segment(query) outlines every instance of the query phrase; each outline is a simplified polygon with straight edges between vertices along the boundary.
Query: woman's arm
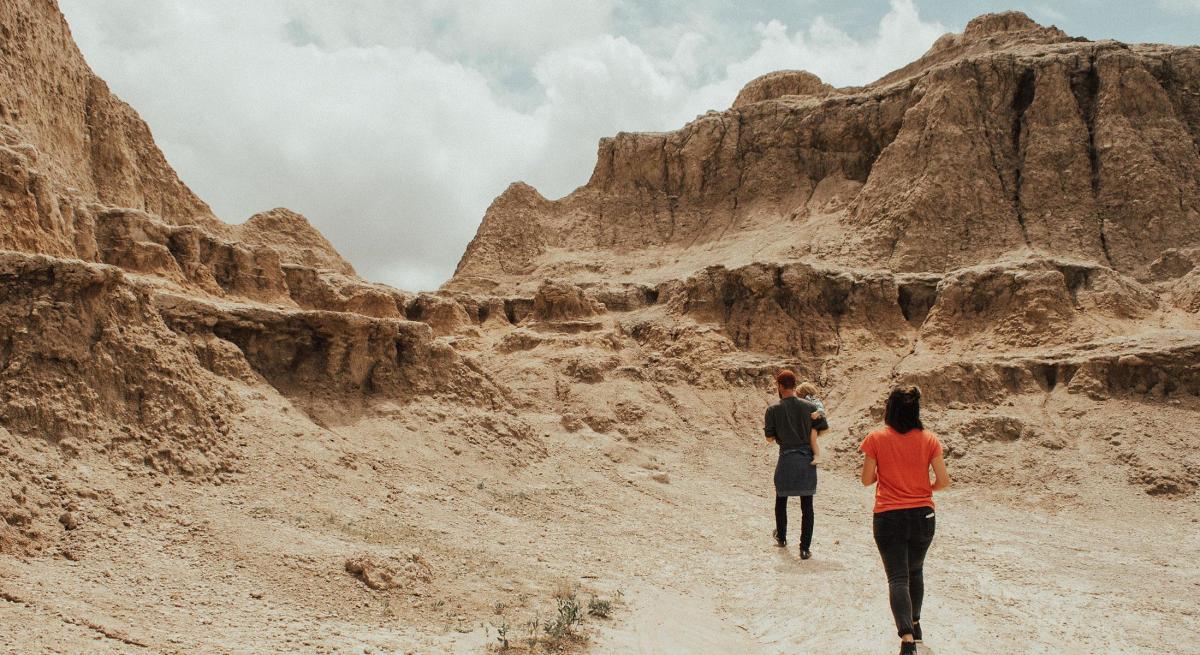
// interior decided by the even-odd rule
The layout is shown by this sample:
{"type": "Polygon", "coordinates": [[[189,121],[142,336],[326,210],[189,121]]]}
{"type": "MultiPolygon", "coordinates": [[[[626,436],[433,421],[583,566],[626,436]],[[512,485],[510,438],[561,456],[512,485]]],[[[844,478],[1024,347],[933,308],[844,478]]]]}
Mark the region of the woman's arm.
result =
{"type": "Polygon", "coordinates": [[[939,453],[931,463],[935,474],[935,480],[932,486],[933,491],[938,491],[946,489],[952,484],[942,455],[939,453]]]}
{"type": "Polygon", "coordinates": [[[861,476],[861,481],[864,486],[869,486],[877,481],[877,464],[875,459],[869,456],[865,456],[861,476]]]}

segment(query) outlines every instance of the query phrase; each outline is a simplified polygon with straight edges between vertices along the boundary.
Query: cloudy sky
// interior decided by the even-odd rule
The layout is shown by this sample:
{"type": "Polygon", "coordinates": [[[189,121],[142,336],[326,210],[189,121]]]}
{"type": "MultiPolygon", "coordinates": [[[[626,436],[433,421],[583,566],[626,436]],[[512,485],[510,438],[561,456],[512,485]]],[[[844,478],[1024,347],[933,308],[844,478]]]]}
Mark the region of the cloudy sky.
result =
{"type": "Polygon", "coordinates": [[[1077,36],[1186,44],[1200,42],[1200,0],[1103,1],[869,0],[448,0],[59,0],[81,49],[95,70],[148,121],[160,146],[185,181],[226,221],[238,223],[259,211],[283,205],[306,215],[366,277],[408,289],[433,289],[448,278],[488,205],[511,181],[525,180],[550,198],[561,197],[588,179],[600,137],[622,131],[673,130],[707,109],[726,109],[742,85],[759,74],[785,68],[806,68],[836,86],[867,83],[921,55],[942,32],[959,31],[976,14],[1013,7],[1077,36]]]}

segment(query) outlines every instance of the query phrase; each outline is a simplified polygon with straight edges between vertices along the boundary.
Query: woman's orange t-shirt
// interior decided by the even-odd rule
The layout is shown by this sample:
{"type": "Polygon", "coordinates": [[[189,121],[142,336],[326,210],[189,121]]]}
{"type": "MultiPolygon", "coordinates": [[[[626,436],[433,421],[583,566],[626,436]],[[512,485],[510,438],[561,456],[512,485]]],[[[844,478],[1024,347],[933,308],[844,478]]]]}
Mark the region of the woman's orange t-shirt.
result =
{"type": "Polygon", "coordinates": [[[865,438],[859,450],[877,462],[877,475],[875,513],[893,510],[934,506],[932,485],[929,475],[930,464],[942,451],[942,446],[936,435],[928,431],[916,429],[901,434],[889,426],[872,432],[865,438]]]}

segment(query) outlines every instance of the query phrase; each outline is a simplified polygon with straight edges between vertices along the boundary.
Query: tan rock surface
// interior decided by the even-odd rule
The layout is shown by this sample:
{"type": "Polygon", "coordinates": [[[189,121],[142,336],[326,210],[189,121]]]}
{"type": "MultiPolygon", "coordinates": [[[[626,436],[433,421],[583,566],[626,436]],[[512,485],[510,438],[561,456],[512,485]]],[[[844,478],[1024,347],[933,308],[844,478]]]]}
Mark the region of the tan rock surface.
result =
{"type": "Polygon", "coordinates": [[[238,239],[252,246],[269,247],[279,252],[284,263],[316,269],[327,269],[339,274],[355,276],[354,269],[333,247],[323,235],[313,228],[303,216],[284,208],[278,208],[252,216],[236,229],[238,239]]]}
{"type": "Polygon", "coordinates": [[[793,71],[778,71],[766,74],[748,83],[739,93],[731,107],[736,108],[786,96],[814,96],[818,97],[835,94],[839,91],[821,81],[819,77],[806,71],[795,70],[793,71]]]}
{"type": "Polygon", "coordinates": [[[601,141],[595,170],[589,183],[562,199],[548,202],[527,186],[514,187],[494,203],[449,286],[508,287],[549,275],[589,281],[598,277],[674,279],[710,264],[741,266],[757,258],[775,262],[797,261],[920,272],[945,272],[1026,251],[1085,259],[1140,278],[1166,249],[1196,246],[1200,240],[1200,158],[1200,108],[1191,83],[1200,67],[1200,49],[1077,40],[1013,13],[974,20],[963,35],[946,36],[923,59],[873,84],[836,93],[810,92],[818,82],[796,72],[773,74],[752,82],[731,110],[706,114],[674,133],[622,134],[601,141]],[[843,201],[828,206],[829,186],[839,183],[843,201]]]}
{"type": "MultiPolygon", "coordinates": [[[[131,107],[116,98],[84,62],[56,3],[37,0],[5,0],[0,5],[0,13],[4,18],[4,56],[0,61],[1,122],[20,133],[40,150],[39,173],[54,184],[77,189],[82,195],[110,206],[133,208],[156,214],[175,224],[200,224],[211,230],[223,229],[208,207],[182,183],[153,142],[148,128],[131,107]]],[[[55,226],[50,226],[46,239],[70,237],[55,226]]]]}

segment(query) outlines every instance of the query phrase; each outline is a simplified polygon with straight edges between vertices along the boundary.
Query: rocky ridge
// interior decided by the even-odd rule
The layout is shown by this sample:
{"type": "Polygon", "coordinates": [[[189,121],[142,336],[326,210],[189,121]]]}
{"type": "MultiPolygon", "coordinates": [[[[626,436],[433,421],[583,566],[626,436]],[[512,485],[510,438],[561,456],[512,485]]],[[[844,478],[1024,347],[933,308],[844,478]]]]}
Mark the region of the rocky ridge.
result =
{"type": "Polygon", "coordinates": [[[639,275],[677,278],[680,267],[810,259],[848,268],[876,267],[905,272],[942,273],[1022,253],[1087,259],[1140,279],[1168,248],[1194,247],[1199,239],[1200,103],[1195,89],[1200,49],[1071,39],[1056,28],[1043,28],[1019,13],[985,16],[971,22],[963,34],[943,37],[922,59],[865,87],[834,90],[803,71],[775,73],[751,82],[729,110],[705,114],[676,132],[619,135],[602,141],[590,181],[561,200],[549,201],[524,184],[512,185],[491,207],[448,288],[510,288],[549,275],[582,279],[639,275]]]}
{"type": "MultiPolygon", "coordinates": [[[[484,402],[473,401],[467,389],[488,389],[488,376],[435,338],[429,324],[407,320],[415,295],[363,281],[306,218],[283,208],[257,214],[241,225],[225,225],[177,178],[136,113],[109,92],[83,61],[55,4],[38,0],[7,0],[0,4],[4,57],[0,64],[0,205],[4,209],[0,245],[0,421],[17,446],[7,448],[6,476],[21,488],[40,484],[35,472],[21,465],[22,444],[48,442],[67,459],[97,457],[197,479],[214,479],[239,469],[238,441],[229,428],[245,405],[237,386],[266,384],[289,397],[316,422],[341,420],[351,408],[369,406],[374,398],[411,399],[440,393],[508,417],[491,420],[500,434],[525,435],[528,431],[499,390],[484,402]]],[[[36,548],[55,532],[57,515],[46,497],[39,511],[26,492],[10,498],[0,493],[0,550],[36,548]]]]}
{"type": "MultiPolygon", "coordinates": [[[[690,361],[681,342],[695,337],[688,325],[712,327],[722,353],[755,353],[804,371],[865,414],[876,401],[852,389],[908,380],[924,383],[934,404],[986,410],[1023,394],[1080,394],[1098,402],[1193,403],[1197,333],[1195,252],[1200,233],[1200,48],[1088,41],[1012,12],[978,17],[960,34],[946,34],[919,60],[863,87],[834,89],[805,71],[781,71],[750,81],[729,110],[705,114],[674,133],[619,134],[602,142],[590,181],[564,198],[549,201],[527,184],[514,183],[492,204],[445,291],[530,294],[548,278],[575,285],[596,297],[638,287],[640,302],[611,305],[640,318],[623,320],[634,340],[652,339],[690,361]]],[[[1197,462],[1189,459],[1157,491],[1192,491],[1197,462]]],[[[707,338],[695,362],[715,363],[707,338]]]]}
{"type": "MultiPolygon", "coordinates": [[[[675,133],[619,135],[603,141],[590,183],[560,201],[548,201],[526,184],[515,184],[495,201],[444,292],[413,294],[366,282],[301,215],[279,208],[235,226],[223,224],[171,172],[142,122],[91,73],[74,47],[62,16],[49,3],[8,1],[4,84],[12,101],[4,113],[5,276],[9,314],[3,352],[4,426],[19,435],[40,431],[52,441],[84,437],[97,417],[111,417],[116,442],[144,444],[132,458],[195,474],[222,470],[221,425],[238,405],[220,379],[266,382],[317,414],[329,397],[410,397],[492,384],[473,362],[491,347],[522,357],[549,342],[576,349],[665,348],[671,356],[649,355],[651,379],[703,379],[716,361],[719,384],[743,384],[773,366],[790,363],[835,389],[851,381],[839,359],[896,360],[886,378],[907,377],[944,390],[940,402],[993,400],[1051,378],[1089,393],[1185,393],[1194,388],[1186,363],[1139,374],[1115,373],[1103,354],[1046,365],[1043,350],[1140,338],[1140,326],[1153,320],[1182,338],[1196,329],[1193,274],[1198,174],[1195,49],[1087,42],[1012,14],[984,16],[938,42],[925,57],[867,87],[835,90],[803,70],[774,73],[750,82],[729,111],[709,113],[675,133]],[[38,316],[91,334],[91,350],[46,358],[58,344],[79,344],[58,329],[28,330],[38,316]],[[989,393],[936,382],[964,368],[986,381],[995,369],[1004,380],[989,393]],[[37,404],[39,375],[50,373],[70,402],[37,404]],[[97,348],[137,350],[137,329],[150,360],[98,355],[97,348]],[[32,82],[54,79],[69,100],[49,110],[49,90],[32,82]],[[46,59],[25,27],[46,31],[36,43],[63,43],[46,59]],[[1075,372],[1094,370],[1095,384],[1071,383],[1075,372]],[[175,432],[183,450],[153,446],[175,432]],[[154,369],[192,372],[155,382],[154,369]],[[1007,351],[1002,365],[981,355],[1007,351]]],[[[602,380],[615,362],[549,361],[583,382],[602,380]]],[[[531,402],[507,389],[493,392],[517,407],[531,402]]]]}

